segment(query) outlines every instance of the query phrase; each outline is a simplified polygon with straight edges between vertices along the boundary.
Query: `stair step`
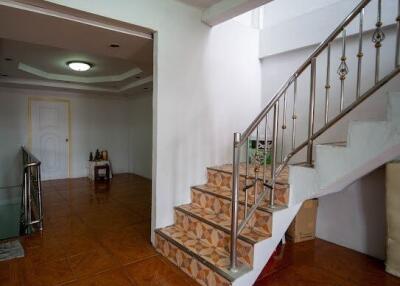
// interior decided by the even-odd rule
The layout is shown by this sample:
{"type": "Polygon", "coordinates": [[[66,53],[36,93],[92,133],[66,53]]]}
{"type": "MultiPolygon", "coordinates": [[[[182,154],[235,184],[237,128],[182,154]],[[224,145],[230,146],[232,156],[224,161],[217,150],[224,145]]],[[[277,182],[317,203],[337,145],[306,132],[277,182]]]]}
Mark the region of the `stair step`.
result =
{"type": "MultiPolygon", "coordinates": [[[[289,188],[285,186],[276,185],[275,192],[275,198],[274,202],[276,207],[272,209],[269,206],[269,197],[267,194],[265,201],[261,203],[259,209],[265,211],[269,212],[273,212],[287,207],[289,200],[289,188]]],[[[197,190],[201,192],[210,194],[220,198],[231,201],[231,195],[232,197],[231,189],[226,188],[222,187],[217,187],[213,185],[205,184],[207,185],[201,185],[192,187],[192,190],[197,190]]],[[[254,191],[249,188],[248,195],[248,203],[251,207],[254,201],[254,191]]],[[[244,205],[245,199],[245,194],[242,190],[239,194],[239,203],[244,205]]],[[[192,193],[192,202],[193,200],[193,191],[192,193]]]]}
{"type": "MultiPolygon", "coordinates": [[[[202,222],[211,226],[216,229],[223,232],[229,236],[231,229],[231,221],[230,214],[218,213],[214,212],[213,210],[202,208],[194,204],[181,205],[183,206],[176,207],[176,210],[184,213],[202,222]]],[[[250,220],[247,227],[240,233],[239,239],[253,245],[259,241],[269,238],[271,235],[271,229],[272,219],[270,213],[261,212],[257,212],[254,219],[250,220]]]]}
{"type": "MultiPolygon", "coordinates": [[[[230,233],[218,227],[214,227],[205,220],[195,214],[193,215],[187,209],[186,211],[185,205],[180,207],[175,208],[175,222],[174,227],[180,230],[193,239],[197,239],[201,241],[210,248],[217,247],[219,249],[228,253],[230,252],[230,233]]],[[[252,265],[253,261],[253,243],[242,240],[238,240],[238,258],[243,264],[252,265]]]]}
{"type": "Polygon", "coordinates": [[[186,273],[202,285],[230,285],[235,279],[252,270],[252,268],[239,260],[239,272],[231,272],[229,269],[229,252],[220,247],[213,247],[209,244],[188,234],[178,227],[174,225],[164,228],[155,230],[156,235],[155,240],[155,247],[159,252],[186,273]]]}
{"type": "MultiPolygon", "coordinates": [[[[207,170],[215,172],[222,173],[229,176],[230,177],[232,173],[232,164],[225,164],[220,166],[208,167],[207,170]]],[[[276,181],[282,184],[288,184],[288,167],[285,167],[282,171],[278,177],[276,181]]],[[[248,178],[250,179],[254,179],[255,177],[254,165],[250,164],[248,166],[248,178]]],[[[271,165],[266,165],[265,168],[265,179],[269,181],[271,180],[271,165]]],[[[245,177],[246,175],[246,163],[240,163],[239,169],[240,173],[239,171],[241,177],[245,177]]],[[[263,171],[264,171],[263,167],[261,167],[259,172],[258,177],[262,179],[263,177],[263,171]]],[[[222,183],[226,185],[226,186],[231,184],[231,180],[227,180],[227,178],[224,179],[222,183]]]]}
{"type": "Polygon", "coordinates": [[[214,269],[214,266],[205,261],[200,262],[199,258],[196,258],[196,254],[192,252],[184,246],[180,245],[158,230],[155,230],[155,246],[157,251],[182,270],[182,271],[195,280],[201,285],[205,286],[212,285],[217,285],[228,286],[233,279],[228,275],[221,271],[214,269]]]}

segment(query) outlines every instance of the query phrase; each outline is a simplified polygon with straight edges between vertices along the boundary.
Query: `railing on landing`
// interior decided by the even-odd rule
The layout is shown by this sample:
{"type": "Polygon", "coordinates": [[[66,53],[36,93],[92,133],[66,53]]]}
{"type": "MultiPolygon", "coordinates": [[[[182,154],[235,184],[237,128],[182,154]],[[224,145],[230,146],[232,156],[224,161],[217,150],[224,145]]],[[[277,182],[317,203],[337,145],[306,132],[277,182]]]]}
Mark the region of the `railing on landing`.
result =
{"type": "Polygon", "coordinates": [[[28,234],[33,231],[33,227],[37,227],[39,230],[43,230],[43,215],[42,200],[41,177],[41,162],[26,148],[22,146],[23,166],[23,178],[22,193],[21,210],[20,231],[20,235],[28,234]]]}
{"type": "Polygon", "coordinates": [[[311,166],[313,162],[313,141],[322,134],[400,72],[399,52],[400,40],[400,0],[398,0],[397,18],[395,20],[397,24],[393,70],[382,78],[380,73],[381,49],[385,36],[382,27],[382,0],[377,0],[377,12],[375,29],[371,39],[375,47],[374,72],[374,84],[362,94],[361,89],[363,58],[364,18],[364,9],[372,0],[362,0],[353,10],[329,36],[326,40],[321,43],[310,56],[282,86],[263,110],[243,133],[235,133],[233,147],[233,166],[231,232],[230,259],[230,267],[233,272],[238,271],[237,254],[237,240],[240,233],[244,228],[257,208],[269,194],[269,207],[272,211],[276,206],[274,202],[277,179],[282,170],[286,167],[290,159],[306,147],[306,164],[311,166]],[[357,26],[358,30],[357,65],[355,83],[355,97],[351,104],[345,106],[345,83],[349,70],[347,63],[346,44],[346,29],[358,17],[357,26]],[[299,117],[296,111],[296,98],[298,94],[298,79],[309,68],[310,69],[309,96],[309,103],[307,117],[307,138],[298,145],[296,141],[296,124],[299,117]],[[338,67],[337,74],[340,81],[339,104],[339,113],[333,117],[329,119],[331,94],[331,45],[340,35],[342,36],[340,61],[338,67]],[[324,101],[324,121],[322,127],[315,131],[316,87],[317,58],[326,50],[325,88],[324,101]],[[293,87],[293,95],[291,115],[291,131],[289,144],[285,144],[285,131],[288,127],[287,122],[288,96],[290,87],[293,87]],[[243,218],[239,222],[238,205],[239,191],[245,191],[245,204],[243,218]],[[245,161],[241,160],[245,170],[244,190],[239,190],[241,154],[245,154],[245,161]],[[248,190],[254,186],[254,203],[248,203],[248,190]],[[254,136],[255,146],[253,154],[249,154],[249,143],[254,136]],[[270,179],[266,177],[268,156],[271,162],[270,179]],[[254,176],[249,178],[249,167],[254,167],[254,176]],[[257,187],[261,183],[262,189],[258,192],[257,187]],[[267,131],[271,126],[272,134],[267,131]],[[253,160],[253,166],[248,162],[253,160]],[[249,179],[253,183],[248,185],[249,179]],[[278,126],[281,121],[281,128],[278,126]],[[245,146],[245,150],[240,149],[245,146]]]}

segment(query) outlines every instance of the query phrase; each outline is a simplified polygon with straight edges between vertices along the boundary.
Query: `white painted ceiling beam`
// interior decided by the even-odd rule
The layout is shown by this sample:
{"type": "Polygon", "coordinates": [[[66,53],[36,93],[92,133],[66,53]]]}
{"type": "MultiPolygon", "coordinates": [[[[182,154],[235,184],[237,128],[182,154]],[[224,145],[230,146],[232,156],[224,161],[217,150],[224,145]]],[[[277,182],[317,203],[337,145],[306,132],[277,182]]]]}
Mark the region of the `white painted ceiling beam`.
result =
{"type": "Polygon", "coordinates": [[[214,26],[230,19],[244,13],[254,9],[263,5],[274,0],[222,0],[203,11],[202,20],[203,22],[210,26],[214,26]]]}

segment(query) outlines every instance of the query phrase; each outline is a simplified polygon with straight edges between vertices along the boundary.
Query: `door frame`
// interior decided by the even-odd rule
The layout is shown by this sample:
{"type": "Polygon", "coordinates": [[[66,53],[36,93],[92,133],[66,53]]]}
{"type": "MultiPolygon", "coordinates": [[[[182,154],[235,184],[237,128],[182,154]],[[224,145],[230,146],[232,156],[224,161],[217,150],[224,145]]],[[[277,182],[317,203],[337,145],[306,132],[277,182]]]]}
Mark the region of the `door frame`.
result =
{"type": "MultiPolygon", "coordinates": [[[[157,113],[158,87],[158,59],[159,39],[158,32],[153,29],[95,14],[49,2],[42,0],[12,0],[5,2],[0,1],[0,5],[7,6],[23,10],[27,10],[32,12],[60,18],[66,20],[80,23],[105,29],[153,40],[153,94],[153,106],[152,115],[153,119],[152,142],[152,181],[151,226],[151,241],[155,244],[155,233],[157,212],[156,208],[157,192],[157,113]]],[[[72,148],[70,143],[69,148],[69,156],[72,157],[72,148]]],[[[71,174],[71,166],[70,164],[69,173],[71,174]]]]}
{"type": "Polygon", "coordinates": [[[67,121],[68,139],[67,158],[67,178],[71,178],[72,170],[72,163],[71,165],[72,157],[72,141],[71,122],[72,118],[71,109],[71,105],[70,100],[66,99],[53,98],[49,97],[28,97],[28,146],[31,151],[32,149],[32,102],[36,101],[49,102],[58,102],[65,103],[67,108],[67,121]]]}

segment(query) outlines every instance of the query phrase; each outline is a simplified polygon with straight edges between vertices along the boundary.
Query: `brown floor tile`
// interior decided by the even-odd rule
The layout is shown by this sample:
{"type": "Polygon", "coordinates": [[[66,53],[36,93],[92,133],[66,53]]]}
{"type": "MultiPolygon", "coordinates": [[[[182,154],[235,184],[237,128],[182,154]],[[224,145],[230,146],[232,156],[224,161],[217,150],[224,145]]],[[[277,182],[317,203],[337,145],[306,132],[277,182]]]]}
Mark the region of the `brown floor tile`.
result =
{"type": "Polygon", "coordinates": [[[151,244],[149,238],[145,239],[140,233],[136,232],[136,228],[129,226],[124,228],[119,232],[112,232],[105,234],[100,238],[101,244],[111,252],[118,260],[121,264],[126,264],[156,255],[157,253],[151,244]]]}
{"type": "Polygon", "coordinates": [[[293,244],[288,242],[283,249],[283,255],[278,265],[278,269],[270,274],[266,273],[266,277],[257,282],[255,286],[294,285],[304,285],[311,286],[328,285],[341,285],[345,286],[350,285],[358,286],[373,285],[379,286],[394,285],[392,286],[400,285],[400,279],[388,274],[384,270],[384,263],[379,260],[346,248],[318,239],[311,241],[293,244]]]}
{"type": "Polygon", "coordinates": [[[5,285],[14,286],[21,285],[21,280],[18,274],[18,264],[17,260],[12,260],[14,261],[4,261],[0,262],[0,285],[5,285]]]}
{"type": "Polygon", "coordinates": [[[277,273],[268,278],[256,283],[255,286],[283,286],[281,285],[290,286],[318,286],[316,285],[325,286],[349,286],[353,285],[344,280],[329,273],[318,271],[314,271],[306,266],[302,267],[303,272],[296,271],[296,267],[289,267],[283,271],[277,273]]]}
{"type": "Polygon", "coordinates": [[[70,283],[69,283],[64,286],[136,286],[130,280],[126,274],[122,269],[118,269],[120,270],[115,270],[109,271],[99,274],[95,276],[84,279],[80,279],[77,281],[70,283]]]}
{"type": "Polygon", "coordinates": [[[155,256],[145,260],[135,263],[127,265],[124,269],[127,271],[128,275],[134,283],[138,286],[146,285],[179,286],[183,286],[198,285],[197,283],[173,265],[160,256],[155,256]]]}
{"type": "Polygon", "coordinates": [[[69,262],[72,270],[76,277],[82,277],[90,275],[94,275],[108,270],[117,268],[120,266],[117,262],[113,256],[108,253],[103,249],[97,249],[89,251],[83,252],[77,255],[67,257],[69,262]]]}
{"type": "Polygon", "coordinates": [[[66,249],[64,244],[60,242],[52,241],[47,243],[47,242],[42,245],[44,246],[28,248],[25,249],[25,253],[26,257],[34,263],[36,264],[38,263],[42,263],[57,260],[59,260],[63,258],[66,258],[66,249]]]}
{"type": "Polygon", "coordinates": [[[57,285],[75,280],[76,277],[74,275],[67,260],[65,258],[60,260],[54,261],[37,264],[33,263],[34,264],[28,266],[27,272],[25,273],[26,277],[25,285],[33,285],[48,286],[57,285]],[[30,272],[29,268],[34,269],[30,272]]]}

